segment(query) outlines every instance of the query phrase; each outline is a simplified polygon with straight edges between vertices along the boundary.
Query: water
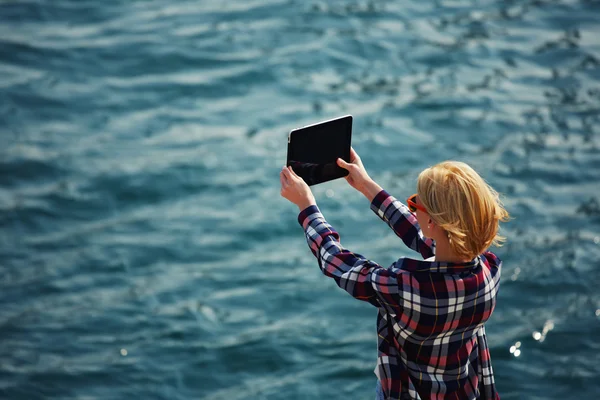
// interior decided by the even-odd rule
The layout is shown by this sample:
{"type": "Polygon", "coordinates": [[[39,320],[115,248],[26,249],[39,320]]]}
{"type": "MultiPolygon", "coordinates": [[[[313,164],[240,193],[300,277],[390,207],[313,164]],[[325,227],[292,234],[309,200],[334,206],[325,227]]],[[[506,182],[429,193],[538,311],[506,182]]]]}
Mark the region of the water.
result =
{"type": "MultiPolygon", "coordinates": [[[[375,310],[347,296],[320,273],[297,224],[295,207],[279,197],[278,171],[285,161],[287,132],[296,127],[345,114],[355,115],[353,144],[373,177],[400,199],[415,192],[416,177],[423,168],[448,158],[469,162],[501,193],[513,218],[503,229],[510,242],[497,252],[505,261],[499,304],[487,327],[498,388],[503,399],[572,399],[600,397],[600,2],[591,0],[390,2],[384,1],[118,1],[0,1],[0,395],[3,399],[361,399],[374,397],[375,310]]],[[[314,187],[318,202],[347,247],[385,265],[409,253],[368,208],[368,203],[341,180],[314,187]]]]}

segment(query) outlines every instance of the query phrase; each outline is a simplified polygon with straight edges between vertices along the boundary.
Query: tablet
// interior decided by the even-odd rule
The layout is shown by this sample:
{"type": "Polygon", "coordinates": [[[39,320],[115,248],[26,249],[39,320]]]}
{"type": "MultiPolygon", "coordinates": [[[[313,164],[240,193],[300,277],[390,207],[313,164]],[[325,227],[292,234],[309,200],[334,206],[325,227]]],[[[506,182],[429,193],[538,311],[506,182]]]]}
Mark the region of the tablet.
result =
{"type": "Polygon", "coordinates": [[[287,164],[309,185],[314,185],[343,177],[348,175],[348,171],[338,166],[336,162],[337,158],[341,158],[350,163],[351,136],[352,130],[352,115],[345,116],[321,122],[291,131],[288,138],[287,164]]]}

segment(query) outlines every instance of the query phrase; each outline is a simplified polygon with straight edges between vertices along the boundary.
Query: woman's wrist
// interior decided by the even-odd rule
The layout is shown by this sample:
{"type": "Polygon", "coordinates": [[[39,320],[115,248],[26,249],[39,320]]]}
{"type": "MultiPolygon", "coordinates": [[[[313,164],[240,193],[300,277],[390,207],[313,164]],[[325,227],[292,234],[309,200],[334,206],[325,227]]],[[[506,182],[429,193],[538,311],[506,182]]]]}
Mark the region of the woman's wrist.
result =
{"type": "Polygon", "coordinates": [[[300,212],[301,211],[302,211],[309,207],[313,205],[316,205],[316,202],[314,198],[310,199],[306,199],[297,203],[296,205],[298,206],[300,212]]]}
{"type": "Polygon", "coordinates": [[[376,182],[369,178],[369,179],[365,181],[361,187],[360,192],[370,201],[372,201],[375,197],[382,189],[376,182]]]}

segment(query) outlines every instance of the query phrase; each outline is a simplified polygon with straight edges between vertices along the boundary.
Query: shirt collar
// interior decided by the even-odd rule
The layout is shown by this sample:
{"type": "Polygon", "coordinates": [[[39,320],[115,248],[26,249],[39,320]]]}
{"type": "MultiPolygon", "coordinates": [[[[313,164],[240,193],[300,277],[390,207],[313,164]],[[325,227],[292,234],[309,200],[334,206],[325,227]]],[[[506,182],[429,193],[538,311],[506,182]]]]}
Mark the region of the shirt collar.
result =
{"type": "Polygon", "coordinates": [[[459,263],[441,262],[421,260],[417,260],[409,258],[404,258],[400,260],[400,269],[412,272],[444,273],[458,273],[470,270],[476,267],[479,263],[479,256],[466,263],[459,263]]]}

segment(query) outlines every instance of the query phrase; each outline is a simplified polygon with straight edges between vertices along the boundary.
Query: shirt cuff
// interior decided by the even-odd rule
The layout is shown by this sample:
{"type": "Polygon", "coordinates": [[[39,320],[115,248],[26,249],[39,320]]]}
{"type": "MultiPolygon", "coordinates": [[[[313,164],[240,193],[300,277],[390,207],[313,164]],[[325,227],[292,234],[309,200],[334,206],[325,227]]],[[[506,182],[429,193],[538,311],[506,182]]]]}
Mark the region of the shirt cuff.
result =
{"type": "Polygon", "coordinates": [[[320,213],[319,207],[315,205],[311,205],[300,212],[298,216],[298,221],[301,226],[304,227],[304,223],[307,218],[311,215],[316,213],[320,213]]]}
{"type": "Polygon", "coordinates": [[[380,210],[381,206],[386,199],[391,196],[391,195],[384,190],[381,190],[375,197],[372,201],[371,204],[371,209],[376,210],[380,210]]]}

